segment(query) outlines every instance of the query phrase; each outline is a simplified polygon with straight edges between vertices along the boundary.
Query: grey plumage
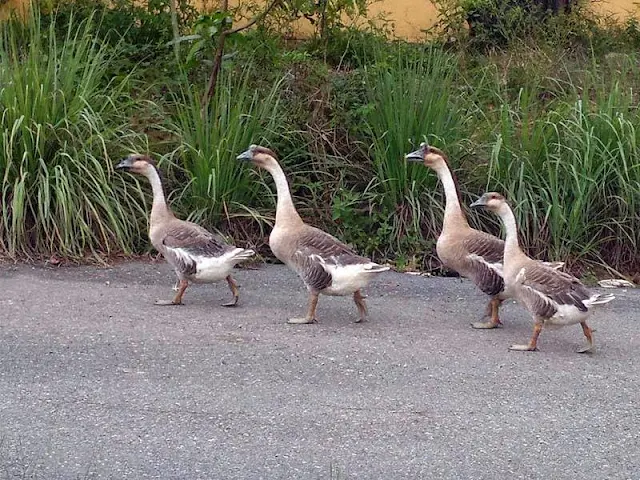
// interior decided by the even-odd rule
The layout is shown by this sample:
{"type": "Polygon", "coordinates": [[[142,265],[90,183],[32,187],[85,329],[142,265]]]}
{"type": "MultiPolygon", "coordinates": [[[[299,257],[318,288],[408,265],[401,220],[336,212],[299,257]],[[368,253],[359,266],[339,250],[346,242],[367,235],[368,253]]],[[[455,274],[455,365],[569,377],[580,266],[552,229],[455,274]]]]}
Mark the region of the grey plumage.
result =
{"type": "Polygon", "coordinates": [[[486,294],[492,296],[497,295],[504,291],[504,280],[501,273],[502,258],[504,250],[504,241],[493,236],[477,230],[471,230],[464,239],[462,243],[467,255],[463,257],[459,267],[461,272],[470,279],[486,294]],[[492,268],[489,264],[501,265],[499,269],[496,267],[492,268]]]}
{"type": "Polygon", "coordinates": [[[196,257],[219,257],[236,249],[236,247],[228,244],[219,236],[214,234],[194,223],[180,220],[176,218],[164,226],[160,228],[159,235],[156,235],[156,249],[162,252],[181,278],[187,278],[196,274],[197,266],[196,257]],[[175,253],[175,248],[183,251],[188,255],[179,255],[175,253]]]}
{"type": "Polygon", "coordinates": [[[519,245],[516,219],[504,196],[496,192],[489,192],[482,195],[472,206],[485,208],[499,215],[505,227],[506,235],[504,257],[504,276],[506,288],[532,315],[535,321],[533,333],[529,343],[511,346],[511,350],[536,351],[539,334],[545,326],[564,326],[579,323],[588,342],[587,346],[578,350],[581,353],[593,351],[593,332],[586,322],[594,306],[607,303],[615,298],[611,295],[593,294],[576,278],[564,272],[557,270],[557,264],[546,264],[528,257],[519,245]]]}
{"type": "Polygon", "coordinates": [[[174,269],[179,279],[176,297],[171,301],[155,302],[160,305],[174,305],[181,304],[183,294],[190,282],[211,283],[226,278],[235,300],[224,306],[236,305],[238,298],[238,288],[230,274],[235,264],[248,259],[254,254],[253,250],[238,248],[225,242],[221,237],[210,232],[197,224],[176,218],[166,202],[160,174],[155,162],[147,155],[132,155],[118,163],[117,168],[145,176],[150,182],[153,192],[153,202],[149,224],[149,237],[152,244],[174,269]]]}
{"type": "Polygon", "coordinates": [[[336,295],[352,295],[360,314],[360,322],[366,317],[367,309],[360,291],[368,282],[373,274],[388,270],[389,267],[378,265],[357,254],[333,236],[304,222],[295,209],[286,177],[273,152],[269,149],[252,144],[248,150],[237,156],[238,160],[250,161],[257,166],[265,169],[270,172],[276,185],[277,193],[276,221],[269,238],[269,244],[274,255],[297,273],[304,282],[309,292],[309,308],[306,317],[289,319],[288,323],[315,323],[315,314],[319,294],[336,295]]]}
{"type": "Polygon", "coordinates": [[[325,232],[307,225],[295,239],[293,246],[294,251],[291,262],[295,265],[296,270],[307,286],[318,292],[332,286],[332,276],[326,269],[327,264],[335,267],[368,263],[369,259],[358,255],[336,238],[325,232]]]}
{"type": "Polygon", "coordinates": [[[576,278],[566,273],[555,270],[539,263],[530,262],[520,271],[515,281],[521,285],[520,294],[522,300],[533,314],[543,318],[550,318],[558,312],[557,305],[567,305],[576,307],[580,312],[587,312],[589,308],[583,303],[592,296],[584,285],[576,278]]]}

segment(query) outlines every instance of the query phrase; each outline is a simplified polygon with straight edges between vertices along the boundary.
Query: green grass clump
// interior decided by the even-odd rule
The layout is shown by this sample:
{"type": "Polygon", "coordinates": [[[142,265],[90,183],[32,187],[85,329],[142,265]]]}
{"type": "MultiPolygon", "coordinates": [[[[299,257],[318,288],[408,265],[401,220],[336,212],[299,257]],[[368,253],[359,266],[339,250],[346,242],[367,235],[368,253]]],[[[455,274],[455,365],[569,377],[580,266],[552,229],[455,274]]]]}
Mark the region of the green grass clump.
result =
{"type": "Polygon", "coordinates": [[[259,178],[236,160],[237,155],[246,150],[250,144],[269,144],[269,137],[273,137],[281,122],[280,97],[281,80],[276,80],[265,95],[260,95],[250,82],[255,70],[249,64],[239,71],[231,69],[224,70],[210,103],[202,109],[200,93],[192,86],[183,86],[174,99],[169,121],[168,130],[177,141],[177,147],[171,154],[174,163],[182,168],[188,179],[176,201],[189,212],[191,220],[214,225],[231,216],[247,216],[259,218],[260,214],[254,207],[263,203],[258,200],[265,194],[259,178]]]}
{"type": "Polygon", "coordinates": [[[632,91],[624,88],[614,79],[611,85],[594,85],[585,92],[554,103],[552,108],[541,115],[530,115],[535,105],[525,102],[503,106],[498,121],[498,128],[489,166],[487,188],[503,190],[514,204],[523,242],[530,251],[558,260],[587,262],[613,266],[622,270],[629,268],[636,262],[639,243],[640,170],[637,127],[640,117],[633,103],[632,91]]]}
{"type": "MultiPolygon", "coordinates": [[[[137,151],[163,152],[172,204],[179,215],[235,235],[235,240],[263,246],[264,230],[274,215],[274,196],[271,180],[234,159],[253,142],[271,146],[280,157],[301,215],[315,225],[337,235],[365,255],[406,267],[438,268],[433,245],[442,225],[443,193],[435,174],[423,166],[407,163],[403,157],[425,140],[447,152],[462,189],[463,203],[486,190],[502,190],[515,207],[525,250],[540,258],[565,261],[572,267],[604,265],[632,275],[640,269],[640,156],[637,126],[640,122],[637,46],[640,38],[637,20],[615,25],[575,7],[569,15],[544,15],[544,22],[513,29],[499,45],[475,48],[466,28],[413,44],[354,29],[327,29],[321,41],[292,42],[258,22],[253,29],[231,35],[226,44],[221,74],[212,99],[202,106],[202,92],[211,71],[210,54],[195,57],[186,65],[170,54],[168,18],[125,0],[100,4],[101,22],[93,22],[91,3],[81,0],[40,21],[37,12],[23,25],[14,21],[3,26],[0,48],[0,202],[0,256],[64,255],[68,257],[119,252],[140,252],[146,248],[147,185],[125,175],[112,175],[110,156],[137,151]],[[132,27],[125,33],[109,27],[122,21],[132,27]]],[[[499,223],[492,217],[468,216],[475,226],[499,234],[499,223]]],[[[183,10],[178,32],[187,37],[199,27],[183,10]]],[[[213,46],[219,32],[209,29],[213,46]]],[[[461,1],[448,2],[457,9],[461,1]]]]}
{"type": "MultiPolygon", "coordinates": [[[[368,104],[362,108],[367,139],[370,146],[367,152],[373,164],[375,185],[372,191],[378,197],[373,200],[386,212],[388,225],[386,242],[394,249],[406,234],[419,246],[422,239],[434,236],[438,228],[439,214],[443,209],[441,192],[437,186],[437,177],[428,169],[409,164],[404,159],[405,154],[416,149],[423,140],[446,142],[448,152],[456,153],[466,116],[457,104],[456,80],[458,65],[456,56],[445,52],[436,46],[424,49],[393,48],[377,54],[377,63],[370,68],[366,80],[368,104]]],[[[406,243],[403,248],[412,249],[406,243]]]]}
{"type": "Polygon", "coordinates": [[[112,167],[108,159],[111,153],[127,149],[142,142],[127,128],[127,120],[123,113],[129,100],[126,91],[129,77],[111,80],[105,78],[105,73],[117,56],[117,49],[108,49],[92,35],[93,27],[92,19],[79,23],[70,22],[64,40],[57,40],[53,24],[46,30],[41,29],[38,14],[35,10],[25,23],[14,21],[3,24],[0,40],[0,158],[1,187],[0,222],[0,249],[11,256],[58,253],[70,257],[82,257],[88,252],[109,253],[115,251],[131,252],[131,238],[138,240],[142,227],[135,218],[140,218],[142,194],[139,190],[126,188],[122,181],[111,181],[112,167]]]}

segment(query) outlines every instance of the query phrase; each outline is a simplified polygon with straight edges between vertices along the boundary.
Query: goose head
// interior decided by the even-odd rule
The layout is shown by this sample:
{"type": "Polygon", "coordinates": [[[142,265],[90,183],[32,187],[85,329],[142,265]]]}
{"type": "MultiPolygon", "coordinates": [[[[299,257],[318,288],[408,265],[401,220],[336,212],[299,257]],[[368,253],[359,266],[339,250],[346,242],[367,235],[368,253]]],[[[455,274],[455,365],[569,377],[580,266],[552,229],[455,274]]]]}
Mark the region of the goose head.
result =
{"type": "Polygon", "coordinates": [[[238,160],[249,161],[259,167],[267,169],[271,166],[277,163],[276,154],[271,150],[265,147],[253,144],[245,151],[236,157],[238,160]]]}
{"type": "Polygon", "coordinates": [[[148,156],[143,154],[131,154],[116,165],[116,169],[123,170],[132,173],[143,175],[148,175],[156,171],[156,162],[148,156]]]}
{"type": "Polygon", "coordinates": [[[509,207],[505,198],[502,194],[495,192],[486,192],[477,200],[470,205],[471,208],[483,208],[499,215],[506,209],[510,208],[509,207]]]}
{"type": "Polygon", "coordinates": [[[406,155],[405,159],[410,162],[421,162],[426,166],[437,171],[439,167],[447,165],[447,158],[443,151],[435,147],[429,145],[425,142],[422,142],[419,149],[406,155]]]}

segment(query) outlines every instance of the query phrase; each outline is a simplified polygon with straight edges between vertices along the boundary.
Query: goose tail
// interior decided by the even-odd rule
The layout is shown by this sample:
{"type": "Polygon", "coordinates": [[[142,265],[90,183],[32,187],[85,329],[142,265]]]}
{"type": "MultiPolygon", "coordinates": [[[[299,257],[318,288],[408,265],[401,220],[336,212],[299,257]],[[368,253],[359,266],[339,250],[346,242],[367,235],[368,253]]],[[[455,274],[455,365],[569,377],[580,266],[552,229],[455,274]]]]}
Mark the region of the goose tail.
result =
{"type": "Polygon", "coordinates": [[[372,262],[364,265],[364,269],[363,269],[365,273],[378,273],[386,271],[390,269],[390,267],[385,265],[380,265],[372,262]]]}
{"type": "Polygon", "coordinates": [[[240,262],[245,261],[249,259],[255,255],[255,251],[251,249],[247,249],[237,248],[232,253],[232,259],[236,262],[240,262]]]}
{"type": "Polygon", "coordinates": [[[606,304],[615,299],[615,296],[612,294],[593,294],[589,299],[584,302],[587,307],[598,305],[606,304]]]}

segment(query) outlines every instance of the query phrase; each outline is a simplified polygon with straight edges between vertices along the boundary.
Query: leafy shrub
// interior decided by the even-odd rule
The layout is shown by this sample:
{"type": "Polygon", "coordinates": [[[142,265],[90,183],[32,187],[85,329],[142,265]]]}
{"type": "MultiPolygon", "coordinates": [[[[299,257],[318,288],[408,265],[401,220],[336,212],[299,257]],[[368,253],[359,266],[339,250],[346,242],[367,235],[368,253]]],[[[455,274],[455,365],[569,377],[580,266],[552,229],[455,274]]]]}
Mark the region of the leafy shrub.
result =
{"type": "Polygon", "coordinates": [[[324,40],[328,39],[332,32],[338,31],[347,26],[346,22],[352,22],[365,18],[368,7],[373,0],[326,0],[318,2],[313,0],[281,0],[273,21],[280,24],[280,28],[291,25],[293,21],[304,18],[313,26],[315,36],[324,40]]]}
{"type": "Polygon", "coordinates": [[[473,51],[487,52],[497,49],[507,49],[524,41],[532,45],[568,48],[578,46],[588,49],[594,40],[599,43],[606,41],[606,37],[615,30],[614,24],[609,22],[604,29],[601,24],[602,18],[597,16],[586,1],[558,0],[435,0],[439,21],[433,30],[450,41],[454,40],[473,51]]]}
{"type": "MultiPolygon", "coordinates": [[[[53,3],[53,7],[43,13],[42,19],[45,29],[51,21],[60,36],[65,36],[70,24],[90,18],[95,19],[94,26],[96,35],[113,45],[118,44],[121,53],[134,60],[140,60],[150,56],[154,56],[167,51],[166,45],[173,37],[170,8],[170,0],[150,0],[142,2],[131,0],[97,0],[63,0],[53,3]]],[[[183,27],[192,24],[198,13],[188,0],[176,0],[179,25],[183,27]]]]}

